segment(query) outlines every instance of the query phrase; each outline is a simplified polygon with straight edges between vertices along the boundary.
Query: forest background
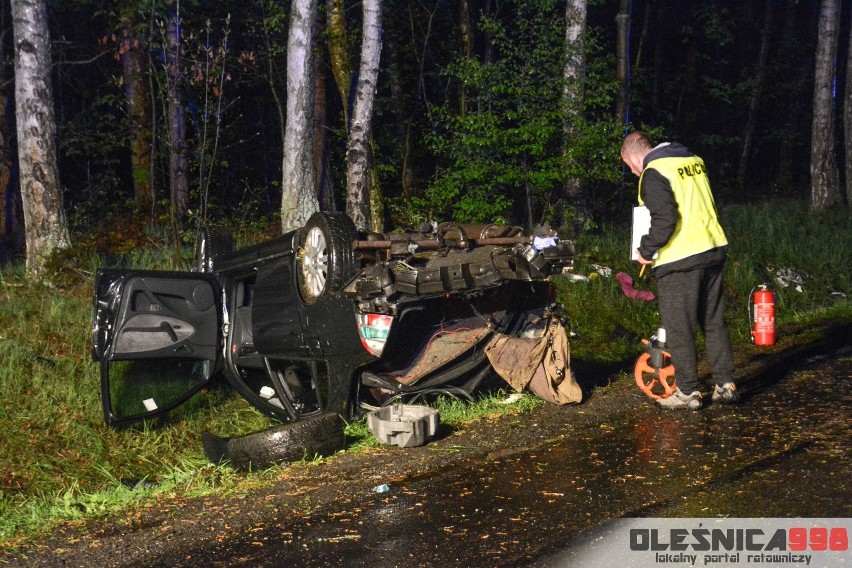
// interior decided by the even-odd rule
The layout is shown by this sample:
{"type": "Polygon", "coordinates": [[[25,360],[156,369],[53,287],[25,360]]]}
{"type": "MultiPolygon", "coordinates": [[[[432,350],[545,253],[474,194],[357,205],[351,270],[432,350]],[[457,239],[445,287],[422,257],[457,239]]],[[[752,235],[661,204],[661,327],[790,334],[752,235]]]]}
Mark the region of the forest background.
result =
{"type": "Polygon", "coordinates": [[[170,226],[173,239],[188,242],[199,224],[252,225],[274,232],[298,227],[317,208],[347,210],[361,229],[387,230],[428,220],[503,221],[529,226],[545,221],[574,234],[604,221],[627,222],[636,182],[619,164],[619,142],[628,128],[647,128],[655,137],[681,140],[707,161],[720,203],[786,198],[808,199],[813,210],[846,205],[852,115],[849,58],[851,8],[840,1],[492,0],[304,0],[284,1],[175,0],[14,0],[2,3],[0,99],[0,261],[28,251],[27,268],[37,274],[48,254],[73,242],[70,236],[100,232],[99,251],[138,245],[138,234],[156,226],[170,226]],[[15,105],[15,92],[33,81],[20,81],[28,34],[49,37],[45,89],[34,89],[53,110],[53,128],[32,129],[56,149],[38,168],[24,163],[33,156],[18,151],[24,105],[15,105]],[[43,30],[25,27],[15,9],[46,13],[43,30]],[[31,172],[55,168],[56,176],[41,182],[43,194],[32,193],[31,172]],[[40,233],[54,233],[45,245],[25,238],[41,223],[40,233]],[[33,203],[57,204],[45,225],[33,203]]]}

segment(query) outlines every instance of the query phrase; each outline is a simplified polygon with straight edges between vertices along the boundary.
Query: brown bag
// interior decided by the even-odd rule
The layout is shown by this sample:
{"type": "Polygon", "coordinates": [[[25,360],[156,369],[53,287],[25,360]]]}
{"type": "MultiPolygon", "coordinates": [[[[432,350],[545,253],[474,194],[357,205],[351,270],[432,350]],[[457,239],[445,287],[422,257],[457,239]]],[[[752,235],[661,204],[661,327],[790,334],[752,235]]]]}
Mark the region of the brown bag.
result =
{"type": "Polygon", "coordinates": [[[567,336],[558,318],[552,317],[542,338],[517,338],[502,334],[496,334],[486,347],[485,351],[493,368],[505,380],[518,392],[527,388],[539,397],[548,402],[561,405],[582,402],[582,392],[570,369],[570,350],[567,336]]]}

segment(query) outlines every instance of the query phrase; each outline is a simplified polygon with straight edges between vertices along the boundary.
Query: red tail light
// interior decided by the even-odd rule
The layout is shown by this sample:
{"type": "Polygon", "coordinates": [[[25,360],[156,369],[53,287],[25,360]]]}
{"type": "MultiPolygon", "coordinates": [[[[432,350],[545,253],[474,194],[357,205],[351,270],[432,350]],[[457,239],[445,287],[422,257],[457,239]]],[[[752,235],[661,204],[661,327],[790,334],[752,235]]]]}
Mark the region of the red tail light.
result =
{"type": "Polygon", "coordinates": [[[377,357],[381,356],[383,350],[393,321],[393,316],[373,313],[363,313],[358,315],[358,327],[359,333],[363,347],[372,355],[377,357]]]}

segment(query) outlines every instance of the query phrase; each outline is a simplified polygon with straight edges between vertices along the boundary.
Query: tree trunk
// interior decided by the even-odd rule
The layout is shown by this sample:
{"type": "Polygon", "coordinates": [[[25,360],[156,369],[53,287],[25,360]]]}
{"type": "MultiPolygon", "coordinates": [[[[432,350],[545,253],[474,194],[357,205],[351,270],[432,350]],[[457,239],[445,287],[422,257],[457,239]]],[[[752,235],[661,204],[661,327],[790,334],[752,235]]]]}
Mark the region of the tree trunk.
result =
{"type": "Polygon", "coordinates": [[[281,216],[282,233],[303,226],[309,217],[320,208],[315,190],[315,177],[313,157],[313,129],[315,85],[313,79],[313,34],[316,15],[316,0],[296,0],[292,3],[287,48],[287,116],[284,144],[281,216]]]}
{"type": "Polygon", "coordinates": [[[650,26],[651,16],[654,9],[654,4],[653,0],[649,0],[645,4],[642,27],[637,44],[634,62],[634,67],[639,68],[642,63],[643,50],[646,39],[647,39],[650,26]]]}
{"type": "Polygon", "coordinates": [[[378,169],[373,158],[375,153],[376,144],[371,135],[370,183],[370,190],[369,194],[370,206],[370,227],[373,232],[384,232],[384,198],[380,183],[378,169]]]}
{"type": "Polygon", "coordinates": [[[761,43],[755,75],[753,88],[750,99],[748,118],[742,138],[741,152],[737,178],[737,186],[743,187],[755,129],[756,115],[761,96],[765,78],[772,18],[772,5],[775,0],[766,0],[765,17],[762,30],[761,43]]]}
{"type": "MultiPolygon", "coordinates": [[[[850,26],[849,39],[849,43],[847,55],[846,87],[845,92],[844,115],[844,125],[846,188],[847,205],[852,208],[852,26],[850,26]]],[[[852,10],[850,10],[850,20],[852,20],[852,10]]]]}
{"type": "Polygon", "coordinates": [[[313,130],[313,139],[314,147],[313,154],[315,178],[315,193],[318,198],[319,207],[323,210],[330,211],[336,210],[334,193],[332,184],[330,162],[328,135],[328,108],[327,77],[325,63],[321,57],[314,57],[314,74],[315,96],[313,130]]]}
{"type": "MultiPolygon", "coordinates": [[[[16,234],[18,214],[15,187],[12,181],[12,148],[9,142],[14,139],[13,125],[9,122],[8,111],[10,102],[6,85],[7,85],[6,66],[2,65],[0,69],[0,249],[0,264],[6,259],[5,246],[21,235],[16,234]]],[[[5,32],[0,35],[0,61],[4,61],[6,56],[5,49],[5,32]]]]}
{"type": "MultiPolygon", "coordinates": [[[[483,30],[485,49],[483,58],[483,62],[487,65],[494,63],[495,57],[495,48],[491,32],[487,30],[483,30]]],[[[492,12],[493,12],[492,0],[485,0],[482,10],[482,16],[489,18],[493,16],[492,12]]],[[[568,4],[576,4],[575,0],[568,0],[568,4]]],[[[499,11],[499,4],[498,7],[496,11],[499,11]]],[[[585,1],[583,0],[583,4],[585,5],[585,1]]],[[[568,9],[566,6],[566,12],[568,9]]]]}
{"type": "Polygon", "coordinates": [[[20,179],[26,234],[26,270],[29,277],[38,278],[43,276],[46,259],[54,252],[70,245],[66,219],[63,208],[57,165],[56,132],[51,74],[50,40],[45,0],[11,0],[14,33],[16,110],[20,179]]]}
{"type": "Polygon", "coordinates": [[[835,62],[839,32],[840,0],[822,0],[819,21],[818,42],[815,63],[811,158],[811,210],[822,211],[836,204],[839,200],[839,176],[834,149],[834,133],[832,99],[832,86],[835,76],[835,62]]]}
{"type": "MultiPolygon", "coordinates": [[[[263,38],[266,49],[267,61],[268,82],[278,118],[278,131],[282,145],[285,136],[286,120],[286,110],[279,94],[276,78],[278,74],[275,64],[275,59],[273,55],[273,41],[269,34],[274,33],[267,27],[263,25],[263,38]]],[[[264,12],[264,18],[275,17],[277,14],[264,12]]]]}
{"type": "Polygon", "coordinates": [[[183,227],[188,211],[188,170],[185,134],[186,129],[184,109],[182,103],[182,48],[180,6],[178,1],[176,12],[170,15],[166,24],[166,54],[168,93],[169,165],[172,218],[175,227],[183,227]]]}
{"type": "Polygon", "coordinates": [[[348,130],[350,107],[350,96],[352,73],[348,50],[349,45],[345,17],[343,0],[327,0],[327,29],[329,58],[332,71],[342,104],[344,115],[344,121],[348,130]]]}
{"type": "Polygon", "coordinates": [[[621,0],[619,12],[616,17],[617,33],[616,75],[619,88],[616,104],[616,116],[622,124],[627,124],[628,120],[629,96],[629,62],[630,12],[630,0],[621,0]]]}
{"type": "Polygon", "coordinates": [[[684,73],[683,82],[678,100],[675,121],[678,131],[683,132],[688,131],[692,115],[691,110],[695,98],[693,95],[696,91],[698,64],[698,50],[697,43],[694,37],[690,37],[687,47],[686,64],[684,73]]]}
{"type": "Polygon", "coordinates": [[[122,57],[124,90],[128,116],[130,123],[130,131],[131,171],[136,208],[139,212],[153,216],[154,199],[153,182],[151,175],[151,159],[152,131],[147,93],[147,85],[145,69],[146,59],[133,16],[134,12],[132,7],[125,1],[122,7],[121,26],[123,35],[121,49],[122,57]]]}
{"type": "MultiPolygon", "coordinates": [[[[459,5],[459,30],[463,56],[470,59],[473,55],[473,38],[472,27],[470,17],[470,9],[467,0],[460,0],[459,5]]],[[[467,112],[467,93],[464,83],[459,88],[459,112],[460,116],[466,116],[467,112]]]]}
{"type": "MultiPolygon", "coordinates": [[[[794,141],[795,136],[790,135],[797,132],[797,117],[806,111],[807,103],[795,98],[785,106],[786,113],[781,118],[780,130],[782,134],[778,143],[777,153],[774,160],[777,165],[777,172],[775,176],[775,183],[788,192],[798,185],[798,181],[794,179],[794,170],[792,166],[801,151],[794,141]]],[[[780,37],[778,43],[778,52],[776,56],[779,61],[792,61],[796,56],[793,47],[797,41],[800,26],[797,11],[798,0],[786,0],[784,6],[780,37]]],[[[790,82],[794,84],[798,82],[806,82],[805,76],[810,75],[810,70],[805,71],[805,65],[800,65],[791,72],[790,82]]]]}
{"type": "MultiPolygon", "coordinates": [[[[425,105],[427,114],[429,110],[429,103],[426,91],[424,77],[427,51],[431,37],[434,17],[440,5],[439,0],[429,14],[420,51],[415,47],[414,53],[418,64],[418,71],[414,99],[409,110],[407,118],[401,119],[404,131],[402,138],[401,180],[403,197],[408,198],[415,190],[415,178],[412,164],[414,160],[414,145],[412,139],[414,132],[415,118],[420,111],[421,103],[425,105]]],[[[395,76],[394,70],[404,58],[396,56],[403,53],[402,49],[388,40],[388,56],[391,60],[391,73],[390,82],[392,93],[396,82],[401,97],[401,79],[395,76]],[[393,65],[395,59],[397,64],[393,65]]],[[[415,36],[415,26],[410,2],[408,7],[412,38],[415,36]]]]}
{"type": "MultiPolygon", "coordinates": [[[[652,60],[650,108],[650,122],[653,123],[659,122],[663,84],[663,78],[666,67],[664,54],[667,44],[659,35],[660,31],[657,31],[657,36],[653,43],[654,46],[652,60]]],[[[657,7],[655,15],[655,30],[659,30],[663,29],[662,24],[662,14],[664,11],[664,7],[657,7]]],[[[650,4],[647,9],[652,9],[650,4]]]]}
{"type": "MultiPolygon", "coordinates": [[[[400,174],[399,178],[403,197],[408,198],[411,194],[414,183],[414,174],[411,167],[410,152],[411,152],[410,133],[412,126],[412,115],[417,105],[418,98],[416,94],[414,105],[407,104],[404,95],[403,80],[400,63],[402,58],[400,57],[401,49],[400,45],[396,38],[389,34],[386,38],[384,50],[387,58],[388,85],[393,108],[394,126],[398,151],[395,158],[400,165],[400,174]]],[[[419,95],[419,82],[418,81],[417,91],[419,95]]]]}
{"type": "Polygon", "coordinates": [[[373,101],[375,97],[381,49],[381,23],[382,17],[380,0],[363,0],[363,33],[360,70],[347,149],[347,212],[359,229],[364,230],[375,229],[371,213],[372,161],[371,144],[373,101]]]}
{"type": "MultiPolygon", "coordinates": [[[[585,76],[585,50],[582,37],[586,27],[586,20],[587,8],[586,0],[569,0],[566,5],[565,22],[564,66],[563,73],[564,84],[563,91],[563,135],[564,155],[568,156],[570,149],[574,144],[578,136],[576,121],[582,116],[583,84],[585,76]]],[[[581,197],[580,182],[578,178],[569,176],[565,183],[565,190],[566,196],[576,210],[586,209],[584,204],[578,202],[581,197]]]]}

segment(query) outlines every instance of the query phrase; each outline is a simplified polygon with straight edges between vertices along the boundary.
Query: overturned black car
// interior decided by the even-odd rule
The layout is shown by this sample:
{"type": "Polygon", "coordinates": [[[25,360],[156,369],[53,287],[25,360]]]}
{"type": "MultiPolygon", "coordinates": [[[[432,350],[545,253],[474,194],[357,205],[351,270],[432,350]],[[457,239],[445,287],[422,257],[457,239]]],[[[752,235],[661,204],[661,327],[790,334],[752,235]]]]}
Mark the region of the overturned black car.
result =
{"type": "Polygon", "coordinates": [[[331,413],[354,417],[363,406],[369,408],[434,392],[466,397],[493,371],[484,347],[495,335],[518,336],[546,322],[554,301],[548,277],[572,268],[574,246],[543,227],[528,237],[518,227],[444,224],[413,233],[360,234],[345,213],[323,212],[314,214],[303,228],[236,252],[229,236],[206,229],[198,234],[195,272],[179,272],[103,269],[97,273],[94,292],[93,359],[100,363],[103,410],[107,425],[120,426],[167,413],[189,399],[219,374],[260,412],[289,423],[331,413]]]}

